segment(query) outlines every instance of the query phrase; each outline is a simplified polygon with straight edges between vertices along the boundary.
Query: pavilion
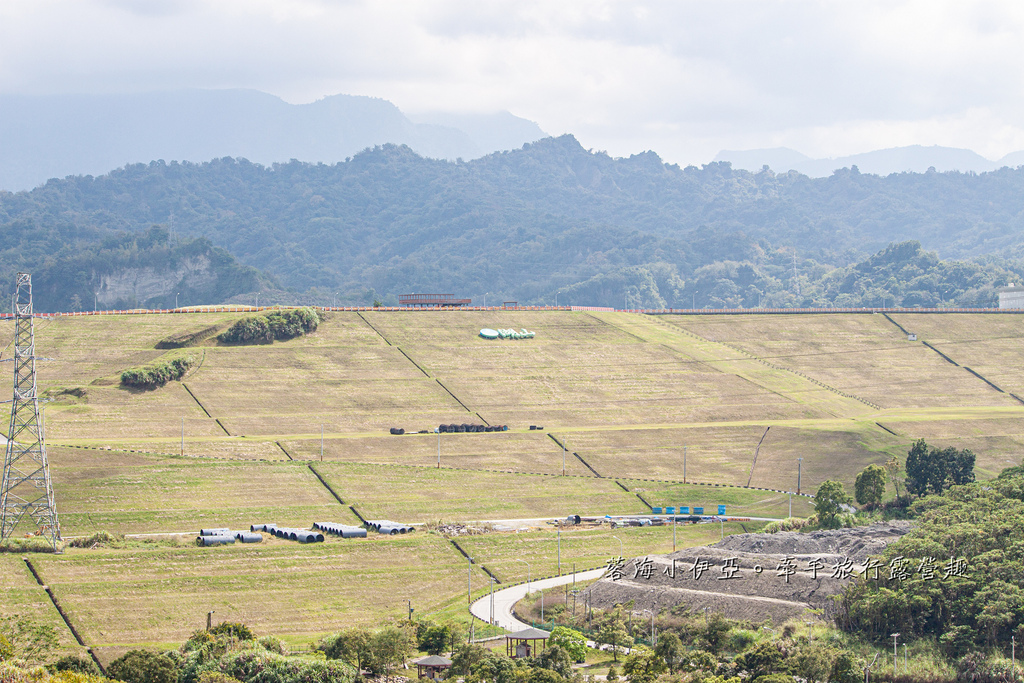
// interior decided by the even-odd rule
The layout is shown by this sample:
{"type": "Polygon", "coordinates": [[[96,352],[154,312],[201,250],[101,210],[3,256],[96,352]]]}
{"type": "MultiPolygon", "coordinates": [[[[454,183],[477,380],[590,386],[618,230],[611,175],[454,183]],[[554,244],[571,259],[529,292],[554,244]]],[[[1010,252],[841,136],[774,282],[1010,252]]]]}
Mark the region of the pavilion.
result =
{"type": "Polygon", "coordinates": [[[550,633],[536,628],[528,628],[517,632],[506,635],[506,646],[508,656],[513,659],[517,658],[535,656],[539,651],[544,649],[546,640],[550,637],[550,633]],[[536,641],[540,641],[539,646],[536,641]]]}

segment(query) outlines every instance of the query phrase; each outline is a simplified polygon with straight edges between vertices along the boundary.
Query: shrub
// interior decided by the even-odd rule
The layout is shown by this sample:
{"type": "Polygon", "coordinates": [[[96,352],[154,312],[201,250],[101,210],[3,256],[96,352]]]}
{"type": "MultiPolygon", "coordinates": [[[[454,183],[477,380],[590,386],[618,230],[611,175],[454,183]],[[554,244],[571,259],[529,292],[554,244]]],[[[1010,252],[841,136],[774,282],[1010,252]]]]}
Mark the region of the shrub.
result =
{"type": "Polygon", "coordinates": [[[57,660],[52,666],[53,672],[60,672],[67,671],[92,675],[97,676],[101,675],[100,669],[92,659],[87,658],[76,655],[67,655],[57,660]]]}
{"type": "Polygon", "coordinates": [[[785,519],[771,522],[764,527],[761,532],[771,534],[788,531],[795,531],[808,526],[811,522],[807,519],[790,517],[785,519]]]}
{"type": "Polygon", "coordinates": [[[1021,680],[1010,661],[1004,660],[992,660],[977,652],[973,652],[966,655],[957,662],[957,683],[1004,683],[1021,680]]]}
{"type": "Polygon", "coordinates": [[[81,537],[73,539],[68,542],[68,546],[78,548],[107,547],[123,544],[125,536],[112,534],[106,531],[99,531],[87,537],[81,537]]]}
{"type": "Polygon", "coordinates": [[[160,387],[171,381],[181,379],[195,362],[195,357],[188,353],[164,356],[162,360],[151,364],[125,370],[121,376],[121,384],[130,387],[150,389],[160,387]]]}
{"type": "Polygon", "coordinates": [[[130,650],[126,654],[112,662],[108,668],[107,673],[110,678],[128,683],[175,683],[177,679],[177,672],[174,662],[165,655],[142,650],[130,650]]]}
{"type": "Polygon", "coordinates": [[[326,661],[292,660],[259,648],[227,655],[220,660],[219,668],[222,673],[246,683],[292,683],[300,681],[304,683],[353,683],[356,673],[353,667],[341,661],[326,661]]]}
{"type": "Polygon", "coordinates": [[[213,636],[232,637],[242,641],[250,641],[255,640],[256,636],[249,627],[242,623],[228,622],[222,622],[209,630],[209,634],[213,636]]]}
{"type": "Polygon", "coordinates": [[[68,671],[62,671],[50,677],[48,683],[109,683],[109,679],[97,673],[92,673],[67,670],[68,671]]]}
{"type": "Polygon", "coordinates": [[[269,651],[280,655],[284,655],[288,654],[288,649],[284,642],[273,636],[263,636],[257,640],[257,644],[269,651]]]}
{"type": "Polygon", "coordinates": [[[268,343],[277,340],[286,340],[315,331],[319,323],[319,315],[312,308],[299,308],[274,311],[264,315],[248,316],[237,321],[217,337],[222,343],[239,344],[268,343]]]}

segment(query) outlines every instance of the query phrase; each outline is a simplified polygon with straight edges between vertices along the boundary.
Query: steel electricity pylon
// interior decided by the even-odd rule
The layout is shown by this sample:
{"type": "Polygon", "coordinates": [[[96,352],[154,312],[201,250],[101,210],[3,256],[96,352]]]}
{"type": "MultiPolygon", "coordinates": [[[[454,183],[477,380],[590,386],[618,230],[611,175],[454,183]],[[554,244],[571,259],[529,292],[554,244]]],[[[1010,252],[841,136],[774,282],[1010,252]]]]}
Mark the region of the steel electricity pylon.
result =
{"type": "Polygon", "coordinates": [[[13,398],[0,497],[0,538],[7,540],[23,518],[30,518],[40,533],[56,551],[60,538],[60,530],[46,455],[44,432],[37,393],[31,278],[31,274],[19,273],[13,303],[15,321],[13,398]]]}

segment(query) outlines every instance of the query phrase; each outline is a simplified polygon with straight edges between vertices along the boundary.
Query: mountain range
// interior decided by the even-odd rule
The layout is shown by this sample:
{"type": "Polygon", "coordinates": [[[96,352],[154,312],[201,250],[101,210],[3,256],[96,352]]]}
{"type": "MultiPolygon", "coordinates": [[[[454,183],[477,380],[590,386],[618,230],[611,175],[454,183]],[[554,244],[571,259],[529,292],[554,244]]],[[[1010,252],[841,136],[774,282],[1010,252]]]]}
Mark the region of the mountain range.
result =
{"type": "Polygon", "coordinates": [[[293,105],[261,91],[239,90],[186,90],[128,94],[34,96],[0,94],[0,189],[11,191],[30,189],[50,179],[74,175],[99,175],[127,164],[156,160],[201,162],[223,157],[241,157],[264,165],[296,159],[308,162],[337,163],[364,149],[387,143],[404,144],[425,157],[454,160],[477,158],[494,151],[514,149],[547,135],[534,123],[505,112],[490,114],[427,113],[411,118],[385,99],[337,94],[308,104],[293,105]]]}
{"type": "Polygon", "coordinates": [[[19,268],[46,274],[41,311],[103,303],[109,306],[159,305],[209,303],[230,299],[269,302],[395,302],[398,293],[451,292],[478,302],[566,303],[623,307],[893,305],[993,305],[995,287],[1022,280],[1024,247],[1024,167],[983,173],[933,172],[877,176],[844,168],[825,178],[736,169],[726,162],[684,167],[666,163],[652,151],[621,158],[587,150],[567,134],[468,161],[425,159],[407,146],[387,144],[370,148],[334,165],[294,161],[264,165],[229,156],[202,163],[158,161],[128,165],[107,174],[54,179],[28,192],[0,193],[0,290],[19,268]]]}
{"type": "Polygon", "coordinates": [[[857,167],[860,173],[883,175],[902,172],[925,173],[931,170],[938,172],[954,171],[979,173],[996,170],[1003,167],[1016,168],[1024,163],[1024,151],[1013,152],[994,162],[970,150],[950,147],[913,145],[904,147],[890,148],[836,158],[812,158],[786,147],[737,151],[733,150],[721,150],[715,158],[715,162],[729,162],[735,168],[758,172],[766,166],[778,174],[792,170],[810,177],[825,177],[831,175],[836,169],[857,167]]]}

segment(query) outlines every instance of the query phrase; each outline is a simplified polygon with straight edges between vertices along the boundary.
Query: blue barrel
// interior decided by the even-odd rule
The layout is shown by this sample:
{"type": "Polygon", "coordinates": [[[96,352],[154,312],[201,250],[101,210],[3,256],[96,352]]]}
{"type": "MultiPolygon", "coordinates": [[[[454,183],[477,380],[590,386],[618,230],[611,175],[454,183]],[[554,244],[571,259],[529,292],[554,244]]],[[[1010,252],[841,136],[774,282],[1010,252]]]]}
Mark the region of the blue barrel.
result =
{"type": "Polygon", "coordinates": [[[726,515],[726,505],[720,505],[722,504],[718,505],[718,514],[721,515],[726,515]]]}
{"type": "Polygon", "coordinates": [[[693,514],[696,515],[703,515],[704,513],[704,508],[702,507],[694,507],[693,510],[693,514]]]}
{"type": "Polygon", "coordinates": [[[679,514],[687,515],[690,514],[690,510],[689,506],[680,506],[679,510],[679,514]]]}
{"type": "Polygon", "coordinates": [[[675,508],[674,506],[670,506],[665,508],[667,514],[675,514],[675,508]]]}

